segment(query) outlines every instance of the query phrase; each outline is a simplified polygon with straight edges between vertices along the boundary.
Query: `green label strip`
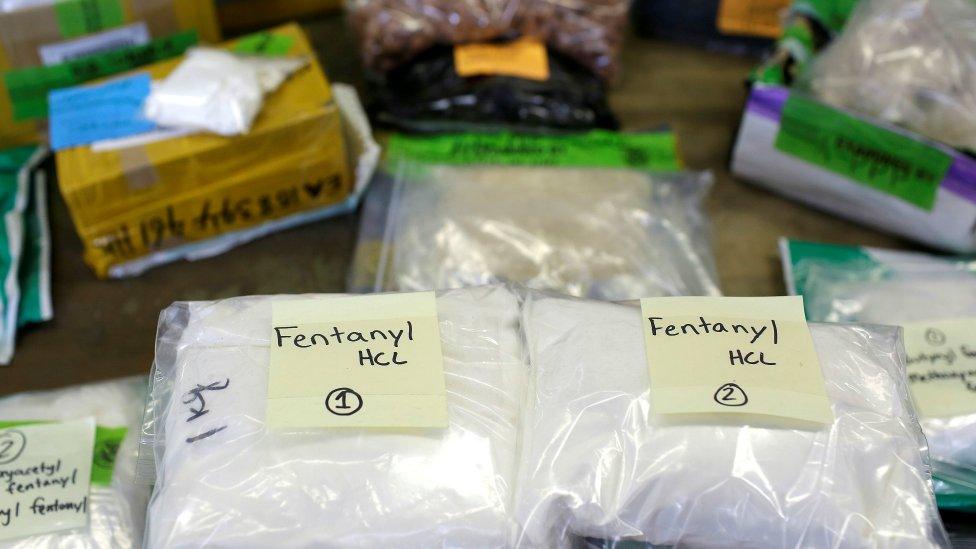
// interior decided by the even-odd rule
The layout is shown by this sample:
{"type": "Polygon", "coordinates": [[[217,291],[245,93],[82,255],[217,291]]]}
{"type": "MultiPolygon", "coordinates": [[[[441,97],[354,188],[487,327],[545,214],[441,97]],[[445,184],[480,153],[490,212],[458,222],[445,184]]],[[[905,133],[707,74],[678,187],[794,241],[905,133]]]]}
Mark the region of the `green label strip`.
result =
{"type": "Polygon", "coordinates": [[[126,71],[161,60],[180,55],[199,40],[194,29],[151,41],[146,45],[130,47],[77,59],[58,65],[33,67],[8,71],[4,75],[4,81],[13,107],[14,119],[18,121],[42,118],[46,117],[48,112],[47,97],[51,90],[78,85],[88,81],[126,71]]]}
{"type": "Polygon", "coordinates": [[[234,47],[235,52],[244,54],[255,55],[259,55],[278,56],[287,54],[290,50],[295,41],[294,37],[268,32],[261,32],[241,38],[234,47]]]}
{"type": "Polygon", "coordinates": [[[125,12],[120,0],[59,0],[54,7],[58,25],[61,35],[65,38],[72,38],[119,26],[125,23],[125,12]]]}
{"type": "MultiPolygon", "coordinates": [[[[113,428],[96,426],[96,430],[93,451],[93,460],[91,474],[91,483],[100,486],[107,486],[111,484],[119,449],[127,433],[127,428],[123,427],[113,428]]],[[[19,426],[40,424],[51,422],[33,420],[31,421],[0,421],[0,430],[19,426]]]]}
{"type": "Polygon", "coordinates": [[[840,31],[858,4],[859,0],[795,0],[791,8],[793,12],[806,13],[811,15],[819,22],[835,33],[840,31]]]}
{"type": "Polygon", "coordinates": [[[398,134],[391,136],[388,146],[389,159],[410,159],[425,162],[445,164],[486,164],[521,165],[621,167],[658,171],[679,171],[681,167],[675,136],[670,132],[636,133],[619,133],[604,131],[595,131],[583,134],[547,136],[505,133],[491,134],[457,134],[423,137],[398,134]]]}
{"type": "Polygon", "coordinates": [[[791,96],[784,105],[780,129],[775,142],[776,149],[878,190],[898,197],[925,210],[932,210],[937,192],[952,162],[952,157],[943,151],[892,131],[881,128],[811,100],[791,96]]]}

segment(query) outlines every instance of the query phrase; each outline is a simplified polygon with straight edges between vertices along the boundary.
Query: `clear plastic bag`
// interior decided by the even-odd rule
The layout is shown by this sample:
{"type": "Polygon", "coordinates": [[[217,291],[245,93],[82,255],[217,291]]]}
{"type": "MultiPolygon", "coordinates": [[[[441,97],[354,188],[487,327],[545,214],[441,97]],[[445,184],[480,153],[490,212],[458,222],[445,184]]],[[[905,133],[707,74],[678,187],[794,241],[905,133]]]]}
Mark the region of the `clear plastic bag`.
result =
{"type": "MultiPolygon", "coordinates": [[[[794,261],[790,277],[803,283],[798,289],[804,296],[809,317],[817,321],[898,324],[945,319],[976,318],[976,264],[965,261],[955,261],[915,254],[867,250],[881,257],[878,261],[838,261],[827,246],[821,257],[812,256],[794,261]]],[[[936,489],[941,504],[946,493],[950,507],[976,510],[976,413],[943,417],[921,417],[920,423],[928,440],[937,480],[936,489]]]]}
{"type": "Polygon", "coordinates": [[[648,369],[639,307],[577,300],[532,292],[523,307],[523,322],[531,369],[524,414],[520,462],[527,465],[520,472],[515,510],[522,527],[518,547],[571,547],[576,538],[644,542],[654,546],[705,547],[928,547],[948,545],[932,493],[925,444],[906,386],[904,357],[898,329],[874,326],[810,325],[836,421],[820,431],[763,428],[749,425],[656,424],[650,412],[648,369]]]}
{"type": "Polygon", "coordinates": [[[544,41],[548,46],[569,56],[606,80],[612,80],[619,72],[619,54],[622,44],[629,1],[623,0],[348,0],[347,5],[353,27],[357,30],[362,54],[367,67],[380,72],[386,72],[433,46],[441,44],[448,45],[520,36],[532,36],[544,41]]]}
{"type": "Polygon", "coordinates": [[[957,148],[976,150],[976,4],[968,0],[862,0],[842,32],[813,63],[807,76],[801,84],[826,103],[883,119],[957,148]]]}
{"type": "Polygon", "coordinates": [[[518,328],[517,296],[502,286],[443,292],[437,299],[448,400],[449,428],[434,431],[337,429],[280,432],[268,430],[264,424],[272,301],[302,296],[253,297],[172,305],[161,315],[145,441],[155,449],[156,485],[149,508],[147,547],[435,547],[504,547],[512,529],[510,506],[515,474],[516,422],[526,374],[518,328]],[[195,403],[194,390],[205,397],[207,414],[191,422],[187,402],[195,403]]]}
{"type": "Polygon", "coordinates": [[[114,469],[111,484],[106,486],[93,483],[90,490],[89,525],[85,531],[65,531],[5,541],[0,541],[0,547],[7,549],[39,549],[48,548],[79,549],[140,547],[142,541],[149,487],[135,483],[138,445],[146,394],[146,378],[141,376],[47,391],[18,394],[0,399],[0,422],[69,420],[92,416],[100,427],[124,427],[128,430],[115,456],[114,469]]]}
{"type": "Polygon", "coordinates": [[[264,96],[278,89],[288,77],[308,64],[305,58],[241,56],[217,48],[194,48],[188,52],[181,64],[161,82],[154,85],[144,107],[145,117],[164,127],[207,131],[226,136],[234,136],[248,133],[264,102],[264,96]]]}
{"type": "MultiPolygon", "coordinates": [[[[418,164],[405,161],[397,165],[392,188],[371,190],[364,211],[362,238],[383,234],[373,290],[411,291],[475,286],[505,281],[581,296],[612,300],[668,295],[719,295],[708,234],[708,225],[701,203],[711,183],[710,173],[652,175],[637,170],[527,166],[457,166],[418,164]]],[[[352,278],[363,279],[354,271],[352,278]]]]}

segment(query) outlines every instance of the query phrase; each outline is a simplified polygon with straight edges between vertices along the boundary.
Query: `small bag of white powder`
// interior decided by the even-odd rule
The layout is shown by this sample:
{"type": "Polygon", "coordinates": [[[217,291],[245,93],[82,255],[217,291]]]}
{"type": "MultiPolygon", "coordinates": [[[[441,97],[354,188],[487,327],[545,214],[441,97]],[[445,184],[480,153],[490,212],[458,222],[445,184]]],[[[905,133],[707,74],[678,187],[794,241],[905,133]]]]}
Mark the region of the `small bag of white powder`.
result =
{"type": "Polygon", "coordinates": [[[531,370],[523,419],[520,474],[514,513],[522,527],[518,547],[570,547],[581,539],[632,540],[659,546],[698,547],[932,547],[948,545],[932,495],[925,444],[907,392],[899,333],[894,327],[810,325],[815,347],[819,356],[835,421],[820,430],[773,429],[747,425],[657,425],[651,411],[649,375],[640,307],[577,300],[534,293],[524,303],[523,320],[531,370]]]}
{"type": "Polygon", "coordinates": [[[423,291],[508,282],[589,298],[615,300],[672,295],[720,295],[709,238],[709,226],[702,203],[712,182],[709,173],[652,174],[639,170],[584,167],[522,166],[497,165],[457,166],[400,161],[389,193],[371,192],[364,209],[368,217],[384,211],[374,223],[386,225],[378,232],[383,235],[373,291],[423,291]],[[374,204],[374,200],[388,201],[387,206],[374,204]]]}
{"type": "Polygon", "coordinates": [[[437,303],[448,407],[448,427],[442,430],[320,429],[283,432],[269,430],[265,424],[273,302],[302,296],[251,297],[173,305],[161,314],[151,405],[147,415],[155,451],[156,483],[149,509],[148,548],[213,547],[258,548],[277,547],[505,547],[513,528],[510,506],[515,476],[517,420],[526,372],[518,328],[519,305],[515,294],[503,287],[484,287],[439,293],[437,303]]]}
{"type": "Polygon", "coordinates": [[[969,0],[861,0],[843,31],[814,61],[802,84],[826,103],[880,118],[957,148],[976,150],[976,4],[969,0]]]}
{"type": "MultiPolygon", "coordinates": [[[[976,326],[976,261],[905,252],[789,241],[782,241],[781,248],[789,287],[796,293],[804,296],[809,318],[814,321],[879,323],[897,325],[938,325],[939,321],[968,320],[976,326]]],[[[968,412],[950,414],[922,415],[920,422],[930,446],[940,506],[976,510],[976,391],[968,412]]],[[[925,374],[934,366],[964,377],[947,383],[971,383],[976,376],[964,374],[976,360],[962,356],[976,342],[975,333],[970,341],[955,342],[955,346],[934,346],[920,352],[930,356],[939,356],[956,346],[960,351],[943,362],[908,364],[908,376],[925,374]]],[[[909,360],[916,358],[920,351],[909,348],[909,360]]],[[[923,402],[918,402],[920,411],[925,411],[923,402]]]]}
{"type": "Polygon", "coordinates": [[[114,430],[125,428],[121,443],[116,446],[117,437],[100,445],[96,436],[95,459],[112,470],[111,483],[92,482],[89,494],[89,523],[87,529],[61,531],[0,542],[0,547],[7,549],[34,549],[55,548],[88,549],[141,547],[149,487],[135,483],[136,458],[146,396],[146,377],[133,377],[48,391],[22,393],[0,399],[0,422],[66,421],[93,416],[98,427],[114,430]]]}

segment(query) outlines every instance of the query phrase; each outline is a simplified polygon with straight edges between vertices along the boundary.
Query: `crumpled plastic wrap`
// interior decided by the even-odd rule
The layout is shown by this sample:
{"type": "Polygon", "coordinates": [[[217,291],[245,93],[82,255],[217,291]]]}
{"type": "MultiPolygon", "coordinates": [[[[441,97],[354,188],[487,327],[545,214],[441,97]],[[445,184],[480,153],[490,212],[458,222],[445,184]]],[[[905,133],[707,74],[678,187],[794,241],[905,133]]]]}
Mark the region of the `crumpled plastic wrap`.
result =
{"type": "Polygon", "coordinates": [[[71,530],[4,541],[0,541],[0,549],[44,549],[49,548],[92,549],[140,547],[142,541],[149,487],[135,483],[136,462],[146,394],[146,378],[141,376],[47,391],[23,393],[0,399],[0,421],[58,421],[94,417],[97,425],[105,427],[126,427],[128,431],[116,455],[113,478],[110,486],[91,485],[90,493],[89,526],[85,531],[71,530]]]}
{"type": "Polygon", "coordinates": [[[957,148],[976,150],[976,4],[968,0],[862,0],[841,34],[816,59],[801,84],[826,103],[883,119],[957,148]]]}
{"type": "Polygon", "coordinates": [[[522,310],[531,370],[524,415],[516,515],[523,528],[517,547],[571,547],[575,537],[645,542],[655,546],[700,547],[932,547],[949,545],[932,495],[925,444],[906,386],[905,361],[898,329],[878,326],[810,325],[836,421],[819,431],[764,428],[746,425],[657,424],[651,415],[648,373],[639,307],[530,294],[522,310]]]}
{"type": "Polygon", "coordinates": [[[517,296],[502,286],[443,292],[437,298],[450,426],[443,430],[316,429],[284,432],[267,430],[264,421],[268,371],[272,301],[302,296],[253,297],[172,305],[161,315],[145,441],[155,448],[156,485],[149,507],[148,548],[213,547],[257,548],[278,547],[504,547],[512,530],[510,505],[516,468],[517,419],[526,373],[518,328],[517,296]],[[197,403],[193,391],[201,387],[208,413],[192,422],[186,402],[197,403]],[[189,441],[217,428],[212,436],[189,441]]]}
{"type": "Polygon", "coordinates": [[[363,223],[386,225],[374,290],[411,291],[454,288],[502,282],[512,282],[582,297],[617,300],[668,295],[719,295],[705,215],[701,204],[712,180],[709,173],[650,174],[635,170],[590,168],[561,168],[530,166],[457,166],[418,164],[405,161],[398,166],[391,194],[370,194],[364,213],[386,212],[363,223]],[[390,203],[386,210],[368,203],[375,197],[390,203]]]}
{"type": "Polygon", "coordinates": [[[619,53],[623,42],[624,30],[629,2],[625,0],[348,0],[347,5],[353,27],[357,30],[362,54],[367,67],[380,72],[386,72],[435,45],[486,41],[517,36],[532,36],[544,41],[548,46],[569,56],[606,80],[612,80],[619,72],[619,53]]]}

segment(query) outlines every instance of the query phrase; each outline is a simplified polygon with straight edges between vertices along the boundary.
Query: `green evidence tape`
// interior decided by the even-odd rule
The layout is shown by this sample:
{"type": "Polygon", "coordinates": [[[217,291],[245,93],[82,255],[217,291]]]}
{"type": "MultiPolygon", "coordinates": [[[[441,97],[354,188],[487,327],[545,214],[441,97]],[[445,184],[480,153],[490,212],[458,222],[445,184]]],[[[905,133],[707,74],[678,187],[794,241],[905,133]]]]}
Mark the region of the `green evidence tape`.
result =
{"type": "Polygon", "coordinates": [[[32,67],[7,71],[3,76],[13,109],[14,119],[18,121],[42,118],[46,117],[48,112],[47,97],[51,90],[77,85],[95,79],[126,71],[148,64],[180,55],[198,42],[196,30],[189,30],[151,41],[145,45],[129,47],[85,57],[57,65],[32,67]]]}
{"type": "Polygon", "coordinates": [[[294,37],[270,32],[260,32],[241,38],[234,47],[234,52],[252,55],[259,55],[278,56],[287,54],[294,42],[294,37]]]}
{"type": "MultiPolygon", "coordinates": [[[[119,449],[127,433],[127,428],[123,427],[113,428],[96,426],[91,475],[91,483],[100,486],[107,486],[111,484],[119,449]]],[[[25,425],[40,424],[49,422],[33,420],[34,421],[0,421],[0,430],[25,425]]]]}
{"type": "Polygon", "coordinates": [[[952,157],[939,149],[892,131],[871,124],[827,106],[801,97],[791,96],[783,107],[780,129],[775,142],[776,149],[851,179],[867,186],[900,198],[925,210],[932,210],[937,192],[952,162],[952,157]]]}
{"type": "Polygon", "coordinates": [[[790,11],[810,14],[819,22],[833,32],[839,32],[843,27],[859,3],[859,0],[795,0],[790,11]]]}
{"type": "Polygon", "coordinates": [[[678,171],[682,167],[677,150],[676,140],[673,132],[621,133],[598,130],[582,134],[556,135],[525,135],[508,133],[486,134],[454,134],[435,136],[411,136],[394,133],[388,144],[388,159],[409,159],[430,163],[453,164],[480,164],[611,167],[642,169],[652,171],[678,171]]]}
{"type": "Polygon", "coordinates": [[[59,0],[54,6],[58,27],[63,38],[72,38],[119,26],[125,22],[125,12],[120,0],[59,0]]]}

